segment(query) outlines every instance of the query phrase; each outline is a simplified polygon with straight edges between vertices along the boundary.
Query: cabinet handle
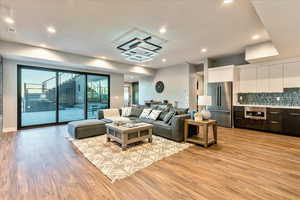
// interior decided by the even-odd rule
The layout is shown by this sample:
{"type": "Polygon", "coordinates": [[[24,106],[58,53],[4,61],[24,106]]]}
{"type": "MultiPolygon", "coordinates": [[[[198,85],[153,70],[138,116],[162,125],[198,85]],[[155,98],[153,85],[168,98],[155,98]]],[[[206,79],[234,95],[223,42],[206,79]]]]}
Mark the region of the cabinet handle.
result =
{"type": "Polygon", "coordinates": [[[271,114],[280,114],[280,112],[268,112],[271,114]]]}
{"type": "Polygon", "coordinates": [[[271,121],[272,124],[280,124],[280,122],[275,121],[271,121]]]}
{"type": "Polygon", "coordinates": [[[243,118],[237,117],[236,118],[236,119],[241,120],[243,120],[243,118]]]}
{"type": "Polygon", "coordinates": [[[298,113],[289,113],[289,115],[294,116],[300,116],[300,114],[298,113]]]}

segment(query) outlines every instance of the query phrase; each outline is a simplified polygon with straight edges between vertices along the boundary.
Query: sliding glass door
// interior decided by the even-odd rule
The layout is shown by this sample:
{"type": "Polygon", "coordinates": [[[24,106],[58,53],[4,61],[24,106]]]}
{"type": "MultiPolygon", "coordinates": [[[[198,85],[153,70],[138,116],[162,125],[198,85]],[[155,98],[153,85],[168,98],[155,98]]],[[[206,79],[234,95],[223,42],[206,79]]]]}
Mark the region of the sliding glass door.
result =
{"type": "Polygon", "coordinates": [[[49,124],[53,124],[78,120],[97,118],[98,109],[109,108],[109,95],[109,76],[105,75],[93,74],[52,69],[23,66],[18,66],[18,124],[19,128],[30,126],[49,124]]]}
{"type": "Polygon", "coordinates": [[[21,126],[28,126],[55,123],[56,119],[57,96],[56,91],[57,86],[56,83],[56,72],[44,70],[35,70],[25,68],[21,70],[21,82],[20,80],[21,88],[21,102],[20,106],[21,114],[21,126]]]}
{"type": "Polygon", "coordinates": [[[109,81],[107,76],[92,75],[88,75],[87,78],[87,86],[88,84],[87,91],[87,101],[88,117],[89,119],[93,119],[97,118],[97,111],[100,109],[104,109],[109,107],[109,81]]]}
{"type": "Polygon", "coordinates": [[[81,120],[85,119],[85,76],[86,75],[82,74],[67,72],[58,72],[58,81],[59,85],[58,89],[59,93],[58,97],[59,103],[59,122],[65,122],[77,120],[81,120]]]}

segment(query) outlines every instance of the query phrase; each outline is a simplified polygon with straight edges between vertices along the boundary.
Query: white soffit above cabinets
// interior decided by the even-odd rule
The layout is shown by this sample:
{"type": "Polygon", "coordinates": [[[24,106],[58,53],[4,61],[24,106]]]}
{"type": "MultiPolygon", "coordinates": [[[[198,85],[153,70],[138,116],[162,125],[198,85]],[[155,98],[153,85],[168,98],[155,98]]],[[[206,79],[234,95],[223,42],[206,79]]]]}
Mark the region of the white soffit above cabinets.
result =
{"type": "Polygon", "coordinates": [[[280,55],[275,58],[278,59],[296,57],[300,56],[300,16],[299,12],[300,8],[300,0],[251,0],[252,3],[257,13],[269,34],[280,55]]]}
{"type": "Polygon", "coordinates": [[[267,61],[279,55],[279,53],[275,47],[272,42],[264,42],[258,44],[247,46],[245,50],[245,59],[250,63],[260,62],[267,61]]]}

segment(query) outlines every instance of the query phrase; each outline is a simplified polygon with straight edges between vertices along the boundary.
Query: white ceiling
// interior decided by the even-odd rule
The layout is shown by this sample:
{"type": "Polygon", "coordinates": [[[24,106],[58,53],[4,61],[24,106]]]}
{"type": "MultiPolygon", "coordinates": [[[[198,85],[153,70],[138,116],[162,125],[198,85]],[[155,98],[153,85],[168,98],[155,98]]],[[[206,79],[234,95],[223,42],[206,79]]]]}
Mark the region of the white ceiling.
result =
{"type": "MultiPolygon", "coordinates": [[[[270,40],[269,36],[249,0],[236,0],[231,4],[223,4],[223,0],[99,0],[50,0],[46,1],[36,0],[0,0],[1,4],[12,8],[12,16],[15,21],[16,34],[7,32],[8,25],[2,19],[0,23],[0,39],[34,45],[46,44],[49,48],[88,56],[99,57],[104,56],[112,60],[126,62],[112,43],[119,36],[135,27],[160,36],[168,41],[158,57],[145,65],[156,68],[199,59],[203,57],[213,57],[241,52],[244,50],[245,46],[259,42],[270,40]],[[53,36],[46,31],[46,26],[54,26],[58,32],[53,36]],[[158,30],[164,25],[167,29],[167,33],[161,35],[158,30]],[[254,41],[250,38],[255,34],[259,34],[261,39],[254,41]],[[207,48],[208,52],[202,53],[201,48],[207,48]],[[161,58],[166,58],[167,62],[163,63],[161,58]]],[[[10,14],[5,9],[1,9],[1,18],[10,14]]]]}
{"type": "Polygon", "coordinates": [[[271,37],[274,44],[278,50],[280,55],[276,58],[279,59],[300,56],[300,13],[299,15],[300,7],[300,0],[252,0],[253,5],[254,5],[256,10],[269,33],[271,37]]]}

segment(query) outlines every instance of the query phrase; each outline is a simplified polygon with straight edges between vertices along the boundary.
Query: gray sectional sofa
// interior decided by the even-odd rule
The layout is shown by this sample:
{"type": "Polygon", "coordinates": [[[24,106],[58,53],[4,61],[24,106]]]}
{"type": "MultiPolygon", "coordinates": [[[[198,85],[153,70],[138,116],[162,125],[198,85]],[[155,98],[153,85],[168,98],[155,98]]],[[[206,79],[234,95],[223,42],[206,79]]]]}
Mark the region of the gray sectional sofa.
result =
{"type": "MultiPolygon", "coordinates": [[[[132,120],[138,122],[142,122],[149,123],[153,125],[154,125],[153,132],[154,135],[156,135],[169,139],[179,142],[183,141],[184,135],[184,120],[190,118],[190,114],[188,113],[188,109],[184,109],[168,108],[169,109],[174,109],[172,110],[176,112],[175,113],[168,123],[164,122],[162,117],[159,117],[158,120],[154,120],[143,118],[139,118],[140,115],[144,107],[134,107],[134,112],[131,113],[133,114],[127,117],[131,119],[132,120]]],[[[99,110],[98,113],[98,119],[101,120],[105,120],[104,117],[103,110],[99,110]]],[[[160,108],[152,108],[155,109],[162,109],[160,108]]],[[[121,111],[120,109],[120,113],[121,115],[121,111]]]]}

